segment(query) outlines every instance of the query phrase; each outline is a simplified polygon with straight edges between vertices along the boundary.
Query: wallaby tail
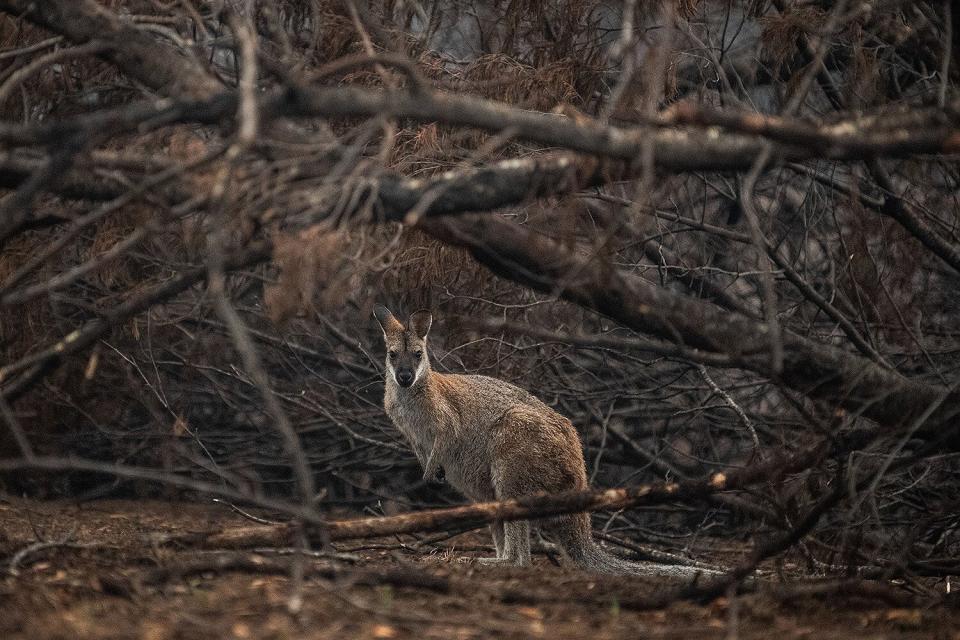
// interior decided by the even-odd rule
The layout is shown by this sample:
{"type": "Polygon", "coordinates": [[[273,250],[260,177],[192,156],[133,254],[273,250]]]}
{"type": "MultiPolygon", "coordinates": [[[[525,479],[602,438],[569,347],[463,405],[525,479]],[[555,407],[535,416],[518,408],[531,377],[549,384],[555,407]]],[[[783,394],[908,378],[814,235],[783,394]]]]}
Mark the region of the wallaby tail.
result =
{"type": "Polygon", "coordinates": [[[681,577],[690,578],[698,574],[719,575],[720,571],[684,565],[673,565],[650,562],[635,562],[612,554],[595,543],[592,537],[589,515],[584,513],[555,518],[547,528],[557,538],[557,542],[576,565],[586,570],[599,573],[681,577]]]}

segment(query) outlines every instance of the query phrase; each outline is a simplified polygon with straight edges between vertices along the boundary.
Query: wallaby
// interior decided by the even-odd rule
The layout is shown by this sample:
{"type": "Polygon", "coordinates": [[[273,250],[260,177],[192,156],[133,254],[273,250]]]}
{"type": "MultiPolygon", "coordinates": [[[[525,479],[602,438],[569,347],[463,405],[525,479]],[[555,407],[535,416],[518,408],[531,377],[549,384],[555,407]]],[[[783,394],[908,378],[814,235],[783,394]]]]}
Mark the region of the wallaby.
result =
{"type": "MultiPolygon", "coordinates": [[[[472,501],[510,500],[537,493],[588,489],[588,482],[581,443],[574,424],[525,390],[504,381],[486,376],[443,374],[432,371],[426,343],[433,316],[427,311],[414,312],[405,327],[388,309],[378,304],[373,312],[382,329],[387,350],[384,406],[387,414],[411,446],[424,469],[424,480],[433,480],[442,467],[446,481],[472,501]]],[[[540,528],[554,539],[576,565],[589,570],[608,573],[691,573],[688,567],[668,567],[628,561],[606,552],[593,541],[588,513],[578,513],[540,520],[540,528]]],[[[497,558],[483,558],[480,562],[530,565],[530,523],[526,521],[497,522],[490,524],[497,558]]]]}

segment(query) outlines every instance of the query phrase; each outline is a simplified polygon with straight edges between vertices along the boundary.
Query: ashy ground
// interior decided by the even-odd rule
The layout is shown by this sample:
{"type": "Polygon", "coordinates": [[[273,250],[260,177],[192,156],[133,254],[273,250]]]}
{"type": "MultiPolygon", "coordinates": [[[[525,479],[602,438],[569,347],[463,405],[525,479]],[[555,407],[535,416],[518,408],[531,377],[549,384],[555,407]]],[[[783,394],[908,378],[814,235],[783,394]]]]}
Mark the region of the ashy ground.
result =
{"type": "Polygon", "coordinates": [[[439,546],[411,546],[411,538],[338,544],[338,554],[306,561],[299,612],[290,614],[291,599],[297,600],[289,570],[291,558],[275,551],[203,550],[157,543],[158,534],[183,534],[217,529],[230,524],[249,525],[249,521],[220,504],[203,505],[149,501],[104,501],[79,504],[0,499],[0,638],[135,638],[147,640],[233,638],[640,638],[922,638],[960,640],[960,610],[946,605],[918,606],[909,593],[879,582],[838,589],[827,585],[771,580],[757,592],[703,602],[678,601],[650,610],[649,600],[683,585],[660,578],[597,577],[557,566],[539,555],[532,570],[479,566],[468,559],[489,553],[483,535],[467,534],[446,540],[439,546]]]}

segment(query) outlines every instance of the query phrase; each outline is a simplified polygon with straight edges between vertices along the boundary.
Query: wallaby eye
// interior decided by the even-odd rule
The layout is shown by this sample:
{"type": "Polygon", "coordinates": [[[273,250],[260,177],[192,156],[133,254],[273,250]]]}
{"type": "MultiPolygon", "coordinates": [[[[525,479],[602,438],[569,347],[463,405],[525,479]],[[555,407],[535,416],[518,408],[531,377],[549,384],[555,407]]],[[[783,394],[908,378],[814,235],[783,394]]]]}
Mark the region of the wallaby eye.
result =
{"type": "Polygon", "coordinates": [[[393,350],[389,350],[389,356],[391,360],[395,360],[396,359],[398,355],[397,351],[393,350]]]}
{"type": "Polygon", "coordinates": [[[419,360],[422,356],[422,351],[418,350],[419,351],[415,351],[414,354],[415,358],[419,360]]]}

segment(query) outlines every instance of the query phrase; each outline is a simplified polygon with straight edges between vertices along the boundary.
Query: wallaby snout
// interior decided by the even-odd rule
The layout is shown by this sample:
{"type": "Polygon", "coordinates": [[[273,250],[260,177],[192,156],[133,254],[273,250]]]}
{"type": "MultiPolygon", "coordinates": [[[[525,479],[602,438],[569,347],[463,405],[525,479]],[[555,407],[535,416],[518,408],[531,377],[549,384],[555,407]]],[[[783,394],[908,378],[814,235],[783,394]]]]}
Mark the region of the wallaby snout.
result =
{"type": "Polygon", "coordinates": [[[411,368],[405,367],[396,369],[396,379],[398,384],[402,387],[407,387],[411,386],[415,377],[414,372],[411,368]]]}

